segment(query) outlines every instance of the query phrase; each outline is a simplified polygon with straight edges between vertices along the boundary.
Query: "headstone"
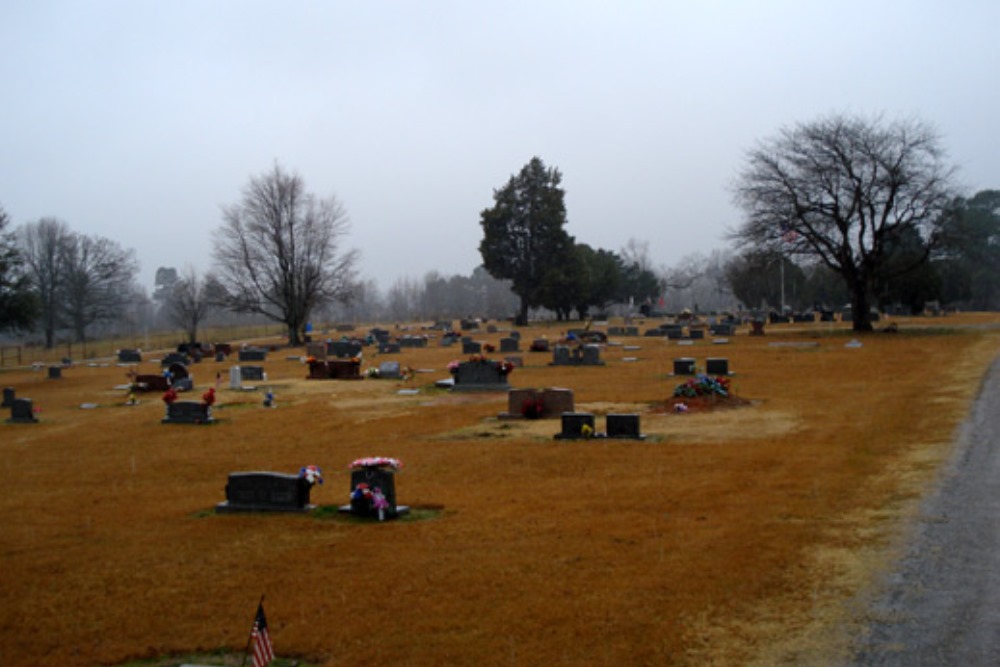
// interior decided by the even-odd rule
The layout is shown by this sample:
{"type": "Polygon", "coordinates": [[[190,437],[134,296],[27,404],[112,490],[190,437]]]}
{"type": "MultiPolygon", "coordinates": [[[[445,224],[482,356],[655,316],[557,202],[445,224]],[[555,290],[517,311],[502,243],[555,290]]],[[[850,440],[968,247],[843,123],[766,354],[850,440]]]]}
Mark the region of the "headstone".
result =
{"type": "Polygon", "coordinates": [[[489,334],[496,334],[498,331],[497,327],[493,324],[488,324],[486,328],[486,332],[489,334]]]}
{"type": "Polygon", "coordinates": [[[476,320],[468,319],[464,319],[460,321],[460,327],[462,331],[469,330],[475,330],[479,329],[479,324],[476,320]]]}
{"type": "Polygon", "coordinates": [[[554,437],[557,439],[577,439],[588,437],[588,430],[591,437],[594,433],[594,415],[590,413],[563,413],[561,416],[562,431],[554,437]]]}
{"type": "Polygon", "coordinates": [[[695,359],[691,358],[677,358],[673,360],[673,375],[693,375],[695,372],[695,359]]]}
{"type": "Polygon", "coordinates": [[[661,330],[663,330],[668,340],[680,340],[683,336],[683,329],[679,326],[675,326],[661,330]]]}
{"type": "Polygon", "coordinates": [[[393,361],[388,361],[380,363],[378,370],[378,377],[384,379],[400,379],[402,376],[399,362],[393,361]]]}
{"type": "Polygon", "coordinates": [[[230,368],[229,375],[229,385],[230,389],[238,390],[242,390],[242,371],[240,366],[234,366],[230,368]]]}
{"type": "Polygon", "coordinates": [[[61,379],[62,375],[62,367],[58,366],[52,366],[48,368],[48,379],[61,379]]]}
{"type": "Polygon", "coordinates": [[[216,353],[221,353],[227,357],[232,354],[232,345],[228,343],[215,343],[213,346],[216,353]]]}
{"type": "Polygon", "coordinates": [[[559,388],[549,388],[540,390],[532,388],[524,389],[510,389],[508,393],[508,411],[500,415],[501,418],[518,418],[522,417],[546,419],[560,417],[563,413],[574,412],[574,398],[572,390],[559,388]]]}
{"type": "Polygon", "coordinates": [[[729,336],[733,335],[735,331],[735,327],[729,323],[716,323],[710,327],[712,334],[718,336],[729,336]]]}
{"type": "Polygon", "coordinates": [[[571,357],[570,348],[564,345],[556,345],[553,351],[553,365],[569,365],[571,362],[571,357]]]}
{"type": "Polygon", "coordinates": [[[16,398],[12,401],[11,410],[11,416],[8,423],[34,423],[38,421],[34,413],[33,404],[31,398],[16,398]]]}
{"type": "Polygon", "coordinates": [[[590,344],[583,346],[583,351],[581,363],[583,365],[602,365],[603,363],[600,358],[600,347],[597,345],[590,344]]]}
{"type": "Polygon", "coordinates": [[[368,333],[379,343],[385,343],[389,342],[390,336],[390,332],[387,330],[379,328],[372,328],[368,333]]]}
{"type": "Polygon", "coordinates": [[[193,378],[189,376],[184,377],[171,380],[171,387],[180,392],[192,391],[194,386],[193,378]]]}
{"type": "Polygon", "coordinates": [[[328,352],[327,344],[322,342],[315,342],[306,344],[306,355],[320,361],[326,361],[328,352]]]}
{"type": "Polygon", "coordinates": [[[719,375],[724,376],[729,375],[728,358],[706,358],[706,373],[709,375],[719,375]]]}
{"type": "Polygon", "coordinates": [[[519,352],[519,341],[517,338],[508,337],[500,339],[500,353],[519,352]]]}
{"type": "Polygon", "coordinates": [[[637,439],[645,439],[640,430],[640,416],[637,414],[608,414],[606,417],[606,434],[608,438],[637,439]]]}
{"type": "Polygon", "coordinates": [[[796,323],[811,323],[815,322],[815,313],[797,313],[793,315],[793,321],[796,323]]]}
{"type": "Polygon", "coordinates": [[[216,513],[245,512],[307,512],[315,507],[310,504],[311,484],[300,476],[271,472],[242,472],[230,473],[226,487],[226,501],[216,506],[216,513]]]}
{"type": "Polygon", "coordinates": [[[531,344],[529,350],[535,352],[548,352],[550,348],[548,339],[542,338],[533,340],[531,344]]]}
{"type": "Polygon", "coordinates": [[[266,381],[266,374],[263,367],[259,366],[242,365],[237,367],[240,369],[241,380],[244,382],[253,381],[266,381]]]}
{"type": "Polygon", "coordinates": [[[544,407],[543,415],[555,417],[560,416],[564,413],[570,413],[574,412],[574,394],[572,389],[564,388],[547,388],[542,391],[542,399],[544,407]]]}
{"type": "Polygon", "coordinates": [[[427,346],[427,342],[428,340],[426,336],[404,336],[398,338],[398,343],[399,347],[412,348],[423,348],[427,346]]]}
{"type": "Polygon", "coordinates": [[[463,341],[463,349],[462,347],[463,354],[480,354],[482,351],[482,343],[475,341],[463,341]]]}
{"type": "Polygon", "coordinates": [[[210,407],[200,402],[190,401],[175,401],[167,405],[166,415],[161,423],[182,424],[209,424],[214,422],[210,407]]]}
{"type": "Polygon", "coordinates": [[[556,345],[553,354],[553,360],[550,365],[603,365],[604,363],[600,358],[600,346],[593,344],[589,344],[581,346],[570,347],[563,345],[556,345]]]}
{"type": "Polygon", "coordinates": [[[373,503],[374,493],[380,493],[386,502],[382,518],[391,519],[405,512],[408,508],[398,506],[394,482],[395,474],[392,469],[381,467],[369,467],[351,471],[351,496],[350,513],[355,516],[380,519],[378,508],[373,503]],[[362,493],[365,489],[369,493],[362,493]]]}
{"type": "Polygon", "coordinates": [[[267,350],[260,348],[247,347],[240,350],[238,355],[238,359],[240,362],[249,361],[254,361],[261,362],[266,360],[267,350]]]}
{"type": "Polygon", "coordinates": [[[362,379],[360,372],[361,363],[360,360],[348,359],[332,359],[325,362],[316,362],[310,364],[310,373],[307,379],[327,379],[358,380],[362,379]]]}
{"type": "Polygon", "coordinates": [[[401,349],[400,343],[396,342],[387,342],[389,341],[380,343],[379,348],[379,354],[396,354],[400,353],[401,349]]]}
{"type": "Polygon", "coordinates": [[[191,360],[186,353],[172,352],[163,357],[160,362],[162,367],[168,367],[174,364],[180,364],[186,366],[190,364],[191,360]]]}
{"type": "Polygon", "coordinates": [[[489,360],[475,361],[461,362],[455,372],[454,377],[453,391],[505,391],[510,388],[506,374],[502,372],[500,364],[489,360]]]}
{"type": "Polygon", "coordinates": [[[12,407],[13,403],[15,399],[15,389],[12,387],[7,387],[3,389],[3,400],[1,405],[0,403],[0,407],[12,407]]]}
{"type": "Polygon", "coordinates": [[[336,325],[335,330],[339,332],[347,332],[354,331],[355,327],[354,325],[346,323],[336,325]]]}
{"type": "Polygon", "coordinates": [[[705,330],[700,328],[689,329],[689,338],[693,340],[699,340],[704,339],[705,330]]]}
{"type": "Polygon", "coordinates": [[[181,363],[173,363],[168,368],[169,373],[172,380],[177,380],[187,378],[190,376],[187,366],[181,363]]]}
{"type": "Polygon", "coordinates": [[[150,374],[143,374],[135,376],[135,383],[137,391],[146,392],[166,392],[170,387],[170,383],[169,379],[162,375],[150,374]]]}
{"type": "Polygon", "coordinates": [[[123,364],[140,363],[142,360],[142,356],[140,351],[136,349],[120,349],[118,352],[118,362],[123,364]]]}
{"type": "Polygon", "coordinates": [[[360,341],[352,340],[348,341],[332,341],[327,344],[326,349],[327,353],[322,357],[316,356],[316,359],[321,360],[327,359],[327,354],[332,356],[339,359],[347,359],[361,356],[364,347],[360,341]]]}

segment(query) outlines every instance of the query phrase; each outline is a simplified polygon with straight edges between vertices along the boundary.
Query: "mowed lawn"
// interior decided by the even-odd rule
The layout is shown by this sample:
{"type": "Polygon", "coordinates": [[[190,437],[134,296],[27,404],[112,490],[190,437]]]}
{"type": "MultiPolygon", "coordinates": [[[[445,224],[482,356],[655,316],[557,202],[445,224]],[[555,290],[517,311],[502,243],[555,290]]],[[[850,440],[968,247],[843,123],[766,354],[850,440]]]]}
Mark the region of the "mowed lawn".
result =
{"type": "MultiPolygon", "coordinates": [[[[125,407],[126,369],[113,364],[73,366],[51,381],[43,368],[0,371],[0,383],[35,401],[39,424],[0,424],[0,664],[34,666],[117,665],[130,660],[231,650],[238,664],[262,593],[277,655],[317,665],[669,665],[821,663],[843,653],[851,629],[852,601],[885,566],[902,527],[948,454],[957,428],[1000,346],[1000,316],[974,315],[896,320],[900,333],[873,333],[857,339],[842,325],[770,325],[764,337],[749,337],[745,326],[723,346],[705,340],[686,347],[660,338],[611,338],[600,367],[549,366],[552,354],[521,352],[526,364],[510,375],[511,386],[572,388],[577,410],[594,412],[600,432],[607,413],[638,413],[646,440],[554,440],[560,422],[497,420],[508,407],[505,393],[456,394],[432,387],[462,350],[437,344],[381,358],[366,347],[365,368],[391,358],[417,371],[412,380],[305,381],[304,349],[279,349],[264,363],[278,408],[263,408],[262,394],[228,390],[229,361],[194,364],[195,399],[223,375],[213,426],[163,425],[160,396],[146,393],[137,407],[125,407]],[[229,472],[264,470],[292,473],[311,463],[322,467],[327,481],[311,493],[320,510],[309,515],[215,514],[229,472]],[[363,456],[392,456],[405,463],[395,482],[399,502],[415,508],[410,520],[364,524],[328,510],[349,500],[349,462],[363,456]],[[662,408],[680,379],[670,376],[676,357],[728,357],[735,393],[751,404],[678,415],[662,408]]],[[[560,337],[555,325],[522,328],[522,350],[536,336],[560,337]]],[[[157,353],[147,353],[139,372],[158,372],[157,353]]],[[[498,345],[501,334],[478,333],[473,338],[498,345]]]]}

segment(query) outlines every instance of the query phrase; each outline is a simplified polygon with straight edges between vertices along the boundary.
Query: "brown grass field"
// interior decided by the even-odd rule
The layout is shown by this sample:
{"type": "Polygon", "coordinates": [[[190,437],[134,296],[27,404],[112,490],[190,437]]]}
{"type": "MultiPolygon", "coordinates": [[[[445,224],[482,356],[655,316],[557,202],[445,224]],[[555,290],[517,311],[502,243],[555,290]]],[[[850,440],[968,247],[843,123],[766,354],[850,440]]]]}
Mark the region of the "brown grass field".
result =
{"type": "MultiPolygon", "coordinates": [[[[765,337],[749,337],[744,327],[726,346],[702,342],[687,348],[659,338],[612,339],[641,349],[604,348],[605,367],[550,367],[551,354],[522,352],[526,365],[509,376],[512,387],[571,387],[578,411],[607,412],[639,412],[646,441],[554,440],[560,421],[498,421],[507,404],[505,393],[453,394],[432,387],[461,349],[432,345],[391,357],[420,372],[412,380],[306,381],[299,350],[280,350],[264,363],[279,407],[265,410],[258,395],[221,389],[214,426],[163,425],[160,396],[144,394],[138,407],[125,407],[125,368],[111,364],[66,368],[60,381],[26,368],[0,372],[0,383],[35,401],[40,424],[0,424],[0,664],[7,666],[173,665],[188,662],[239,664],[258,600],[263,593],[276,653],[286,664],[331,665],[664,665],[831,664],[847,650],[860,599],[889,561],[922,494],[932,485],[1000,340],[1000,315],[967,314],[933,319],[898,319],[900,333],[864,335],[861,348],[844,347],[854,334],[827,324],[770,326],[765,337]],[[311,493],[320,510],[308,515],[214,513],[230,471],[268,470],[293,473],[308,463],[322,466],[327,481],[311,493]],[[367,524],[326,510],[348,501],[350,461],[370,455],[395,456],[406,464],[395,484],[400,502],[416,510],[408,520],[367,524]],[[672,359],[728,356],[736,393],[751,403],[744,407],[675,414],[655,410],[673,393],[672,359]],[[771,344],[813,342],[812,348],[771,344]]],[[[206,361],[193,367],[197,397],[235,362],[206,361]]],[[[557,326],[523,329],[522,348],[535,336],[559,337],[557,326]]],[[[156,373],[159,365],[146,360],[139,370],[156,373]]],[[[499,335],[476,334],[477,339],[498,343],[499,335]]]]}

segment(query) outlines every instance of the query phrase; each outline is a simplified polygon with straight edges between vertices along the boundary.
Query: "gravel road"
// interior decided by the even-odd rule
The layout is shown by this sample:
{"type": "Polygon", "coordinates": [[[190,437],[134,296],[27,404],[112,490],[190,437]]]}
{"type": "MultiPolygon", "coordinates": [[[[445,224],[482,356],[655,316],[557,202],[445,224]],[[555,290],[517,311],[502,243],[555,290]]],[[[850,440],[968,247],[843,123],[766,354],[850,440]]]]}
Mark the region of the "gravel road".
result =
{"type": "Polygon", "coordinates": [[[850,666],[1000,666],[1000,357],[992,363],[971,413],[958,435],[955,451],[943,474],[939,489],[926,499],[902,558],[888,577],[884,593],[869,606],[869,622],[856,642],[857,649],[850,666]]]}

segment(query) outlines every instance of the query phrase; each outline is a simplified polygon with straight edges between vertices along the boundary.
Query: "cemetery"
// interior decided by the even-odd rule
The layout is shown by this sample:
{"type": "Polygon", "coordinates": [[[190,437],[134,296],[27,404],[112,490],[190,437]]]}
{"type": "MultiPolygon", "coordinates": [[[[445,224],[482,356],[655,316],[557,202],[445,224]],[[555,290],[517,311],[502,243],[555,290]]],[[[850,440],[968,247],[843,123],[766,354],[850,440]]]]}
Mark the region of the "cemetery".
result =
{"type": "MultiPolygon", "coordinates": [[[[192,390],[165,403],[161,363],[171,350],[144,349],[136,366],[77,363],[53,381],[47,373],[58,357],[3,370],[4,401],[0,448],[4,455],[3,602],[12,619],[0,639],[0,654],[12,664],[83,666],[204,663],[179,657],[220,649],[232,665],[240,662],[250,614],[263,591],[276,652],[304,666],[331,664],[752,664],[774,642],[822,643],[845,617],[849,597],[874,582],[905,517],[916,514],[921,491],[933,483],[1000,341],[995,316],[968,314],[944,319],[893,318],[899,333],[859,336],[838,320],[769,325],[764,337],[736,327],[723,349],[704,341],[683,349],[665,333],[641,339],[641,357],[625,364],[623,346],[596,347],[600,364],[593,371],[553,363],[566,323],[535,323],[518,328],[523,365],[442,345],[404,346],[390,357],[339,358],[328,350],[287,348],[280,339],[232,340],[232,350],[267,350],[265,361],[204,358],[192,375],[192,390]],[[370,368],[389,381],[317,382],[366,376],[370,368]],[[132,384],[148,386],[138,403],[125,405],[132,384]],[[541,340],[554,342],[545,353],[529,352],[541,340]],[[453,392],[435,385],[442,377],[454,380],[453,392]],[[301,472],[321,467],[324,483],[301,472]],[[266,368],[266,385],[249,369],[266,368]]],[[[674,329],[652,316],[629,326],[613,318],[614,337],[674,329]]],[[[469,320],[470,333],[500,347],[509,334],[469,320]]]]}

